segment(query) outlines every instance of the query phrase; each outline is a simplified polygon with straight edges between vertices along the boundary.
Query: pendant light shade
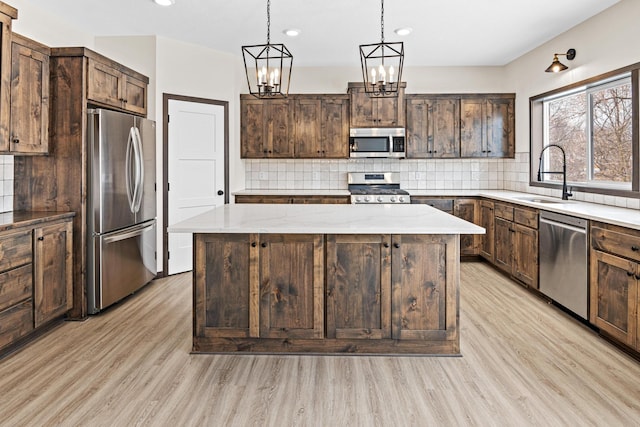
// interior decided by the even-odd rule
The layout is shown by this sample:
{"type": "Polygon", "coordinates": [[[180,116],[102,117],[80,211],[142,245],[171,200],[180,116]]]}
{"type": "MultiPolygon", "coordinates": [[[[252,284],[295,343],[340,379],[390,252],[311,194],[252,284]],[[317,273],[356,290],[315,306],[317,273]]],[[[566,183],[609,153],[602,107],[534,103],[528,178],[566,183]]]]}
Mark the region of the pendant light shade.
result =
{"type": "Polygon", "coordinates": [[[402,75],[404,60],[404,49],[403,42],[385,42],[384,37],[384,0],[381,0],[381,43],[360,45],[359,47],[365,92],[373,96],[386,97],[397,97],[402,75]]]}
{"type": "Polygon", "coordinates": [[[246,76],[250,94],[258,98],[287,98],[290,85],[290,79],[293,57],[284,44],[270,44],[270,0],[267,0],[267,43],[260,45],[252,45],[242,46],[242,51],[246,76]]]}

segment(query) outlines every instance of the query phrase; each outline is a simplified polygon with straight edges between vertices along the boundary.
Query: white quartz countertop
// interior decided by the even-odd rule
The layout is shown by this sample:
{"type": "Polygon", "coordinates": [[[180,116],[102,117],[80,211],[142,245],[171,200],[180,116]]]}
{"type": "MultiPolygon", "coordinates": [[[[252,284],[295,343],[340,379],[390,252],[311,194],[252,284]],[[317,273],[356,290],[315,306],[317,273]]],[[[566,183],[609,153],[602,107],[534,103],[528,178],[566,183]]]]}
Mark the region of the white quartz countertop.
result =
{"type": "MultiPolygon", "coordinates": [[[[539,209],[607,223],[640,230],[640,210],[573,200],[564,201],[560,199],[536,194],[503,190],[470,190],[407,190],[411,196],[454,197],[484,197],[505,202],[514,203],[539,209]]],[[[267,195],[271,194],[286,195],[311,195],[316,194],[323,195],[349,195],[348,190],[328,190],[244,190],[233,193],[238,194],[267,195]]]]}
{"type": "Polygon", "coordinates": [[[231,204],[218,207],[199,215],[168,227],[168,232],[173,233],[272,233],[295,234],[484,234],[484,228],[478,226],[440,211],[427,205],[354,205],[348,204],[318,205],[272,204],[231,204]]]}

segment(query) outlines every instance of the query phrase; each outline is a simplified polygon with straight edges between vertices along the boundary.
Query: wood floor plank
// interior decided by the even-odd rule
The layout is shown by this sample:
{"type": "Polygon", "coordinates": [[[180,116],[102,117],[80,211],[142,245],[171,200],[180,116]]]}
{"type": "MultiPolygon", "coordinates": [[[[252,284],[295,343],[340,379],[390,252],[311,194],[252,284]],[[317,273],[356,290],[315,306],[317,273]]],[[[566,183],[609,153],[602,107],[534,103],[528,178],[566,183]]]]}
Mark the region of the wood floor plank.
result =
{"type": "Polygon", "coordinates": [[[640,364],[564,313],[536,297],[483,263],[470,262],[461,264],[461,357],[237,355],[191,355],[191,275],[185,274],[158,280],[121,304],[84,322],[67,322],[16,353],[0,361],[0,426],[208,426],[213,425],[236,426],[256,425],[279,426],[335,425],[348,426],[514,426],[637,425],[640,418],[640,364]]]}

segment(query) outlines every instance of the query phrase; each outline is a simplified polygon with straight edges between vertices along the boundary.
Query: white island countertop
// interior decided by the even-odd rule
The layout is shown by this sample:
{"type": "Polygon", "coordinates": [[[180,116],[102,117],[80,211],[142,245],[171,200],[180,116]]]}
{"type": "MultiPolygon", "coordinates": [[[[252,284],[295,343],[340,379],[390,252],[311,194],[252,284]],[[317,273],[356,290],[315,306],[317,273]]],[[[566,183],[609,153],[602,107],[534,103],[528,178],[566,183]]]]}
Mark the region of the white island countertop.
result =
{"type": "Polygon", "coordinates": [[[485,234],[485,229],[426,205],[396,205],[382,204],[378,205],[350,204],[307,205],[275,204],[231,204],[221,206],[168,227],[169,233],[272,233],[295,234],[485,234]]]}

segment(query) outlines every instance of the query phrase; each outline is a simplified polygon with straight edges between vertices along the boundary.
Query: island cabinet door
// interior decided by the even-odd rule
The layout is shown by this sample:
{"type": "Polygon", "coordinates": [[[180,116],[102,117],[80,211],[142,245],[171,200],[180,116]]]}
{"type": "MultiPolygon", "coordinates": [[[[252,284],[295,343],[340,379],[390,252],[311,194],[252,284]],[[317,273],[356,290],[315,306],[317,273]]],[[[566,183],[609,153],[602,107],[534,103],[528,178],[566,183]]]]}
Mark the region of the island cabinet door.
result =
{"type": "Polygon", "coordinates": [[[258,234],[194,234],[194,336],[208,338],[227,338],[258,337],[258,250],[258,234]]]}
{"type": "Polygon", "coordinates": [[[434,340],[450,341],[458,339],[459,262],[459,235],[393,235],[392,240],[392,338],[403,340],[434,340]]]}
{"type": "Polygon", "coordinates": [[[320,339],[324,338],[324,240],[323,235],[265,234],[260,236],[260,338],[277,338],[320,339]]]}
{"type": "Polygon", "coordinates": [[[327,235],[327,337],[341,339],[374,339],[391,338],[391,235],[327,235]]]}

